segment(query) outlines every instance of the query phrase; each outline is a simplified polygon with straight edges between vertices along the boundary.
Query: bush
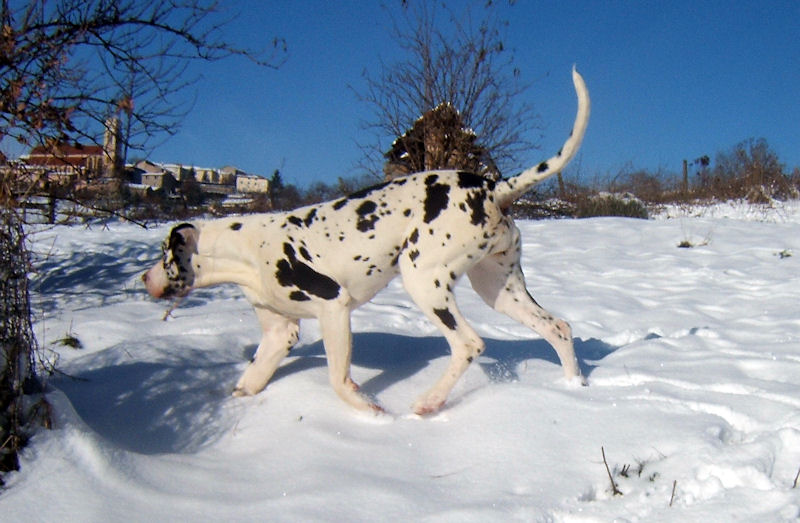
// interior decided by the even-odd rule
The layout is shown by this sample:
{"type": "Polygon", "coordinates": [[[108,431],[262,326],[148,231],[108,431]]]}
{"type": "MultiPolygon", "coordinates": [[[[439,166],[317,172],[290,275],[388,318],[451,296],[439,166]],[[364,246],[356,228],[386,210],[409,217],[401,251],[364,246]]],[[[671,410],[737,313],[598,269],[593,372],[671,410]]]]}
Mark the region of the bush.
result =
{"type": "Polygon", "coordinates": [[[626,217],[643,219],[647,219],[649,215],[647,208],[642,201],[630,194],[619,194],[601,193],[597,195],[580,198],[575,204],[576,208],[575,213],[576,217],[581,218],[604,216],[626,217]]]}
{"type": "MultiPolygon", "coordinates": [[[[30,270],[30,259],[25,243],[25,234],[17,215],[7,207],[1,207],[0,212],[0,256],[2,275],[0,279],[0,322],[2,326],[0,333],[0,487],[3,483],[2,474],[19,468],[17,454],[27,441],[31,421],[36,417],[36,410],[47,405],[43,398],[30,408],[25,405],[25,396],[41,390],[35,371],[35,355],[38,348],[32,327],[28,283],[28,274],[30,270]]],[[[46,414],[42,418],[43,423],[50,424],[46,414]]]]}
{"type": "Polygon", "coordinates": [[[784,173],[784,166],[780,162],[776,153],[772,150],[764,139],[751,139],[736,144],[730,151],[717,154],[714,166],[711,170],[705,169],[698,173],[698,185],[695,190],[696,196],[721,200],[746,199],[752,203],[767,203],[773,198],[787,198],[797,195],[797,188],[793,178],[784,173]]]}

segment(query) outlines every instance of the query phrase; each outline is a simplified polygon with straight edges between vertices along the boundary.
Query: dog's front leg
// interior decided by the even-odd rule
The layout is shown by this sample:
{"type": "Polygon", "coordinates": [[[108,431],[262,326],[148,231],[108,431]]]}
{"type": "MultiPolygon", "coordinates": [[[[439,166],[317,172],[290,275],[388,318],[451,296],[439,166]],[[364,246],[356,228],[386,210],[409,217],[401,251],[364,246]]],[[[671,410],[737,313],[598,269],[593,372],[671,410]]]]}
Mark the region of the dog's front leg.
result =
{"type": "Polygon", "coordinates": [[[233,392],[235,396],[253,395],[263,390],[283,359],[289,352],[298,339],[299,325],[297,320],[284,317],[262,308],[256,307],[255,311],[262,329],[262,337],[260,343],[252,360],[239,380],[233,392]]]}
{"type": "Polygon", "coordinates": [[[325,306],[319,319],[327,361],[330,381],[333,388],[341,399],[360,410],[370,410],[381,412],[382,408],[361,394],[358,386],[351,378],[350,373],[352,346],[352,336],[350,322],[350,309],[341,303],[330,303],[325,306]]]}

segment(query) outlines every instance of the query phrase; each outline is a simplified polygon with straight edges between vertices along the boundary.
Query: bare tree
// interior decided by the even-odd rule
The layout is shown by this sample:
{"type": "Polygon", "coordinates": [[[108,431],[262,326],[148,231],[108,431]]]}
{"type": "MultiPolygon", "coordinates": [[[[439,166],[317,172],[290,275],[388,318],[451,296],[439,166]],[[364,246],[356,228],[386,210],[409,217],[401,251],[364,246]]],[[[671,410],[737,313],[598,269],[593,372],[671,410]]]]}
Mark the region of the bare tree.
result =
{"type": "MultiPolygon", "coordinates": [[[[444,106],[453,107],[460,118],[449,120],[462,126],[453,132],[469,131],[476,136],[476,140],[452,140],[454,145],[459,143],[481,148],[491,159],[499,172],[520,167],[520,154],[536,147],[529,140],[529,132],[537,128],[538,120],[531,105],[521,100],[521,96],[528,88],[521,80],[520,70],[513,64],[513,52],[505,47],[502,40],[502,29],[507,25],[493,14],[491,1],[481,8],[483,17],[476,22],[472,16],[473,8],[456,11],[438,3],[404,3],[403,15],[394,22],[394,38],[405,57],[397,63],[383,63],[377,76],[367,76],[365,91],[358,93],[359,99],[373,107],[374,119],[366,125],[377,134],[377,144],[364,146],[368,168],[378,173],[387,148],[387,140],[403,140],[414,135],[409,132],[420,117],[444,106]]],[[[452,166],[431,164],[432,156],[452,159],[453,155],[446,153],[411,159],[411,171],[452,166]]],[[[409,151],[420,148],[409,142],[400,146],[409,151]]],[[[467,159],[471,154],[456,155],[467,159]]]]}
{"type": "MultiPolygon", "coordinates": [[[[181,105],[178,96],[197,80],[197,75],[188,73],[190,63],[239,55],[262,65],[277,66],[284,56],[284,43],[276,38],[269,49],[257,52],[232,45],[223,38],[222,28],[231,21],[214,0],[60,0],[51,2],[2,0],[2,32],[0,36],[0,139],[12,138],[27,145],[80,138],[100,142],[109,116],[119,113],[125,117],[129,136],[142,138],[171,132],[187,107],[181,105]]],[[[130,145],[142,147],[144,143],[128,140],[130,145]]]]}
{"type": "MultiPolygon", "coordinates": [[[[0,147],[14,141],[27,147],[40,146],[57,155],[60,144],[86,140],[96,143],[121,120],[126,130],[125,146],[143,148],[147,138],[172,131],[187,107],[181,105],[177,96],[197,79],[190,72],[190,63],[240,56],[262,66],[277,67],[285,55],[284,43],[276,38],[266,49],[255,51],[231,44],[221,30],[233,19],[211,0],[0,0],[0,147]]],[[[24,424],[31,418],[22,409],[22,394],[37,381],[34,363],[35,340],[30,330],[30,306],[27,296],[28,255],[16,204],[30,193],[24,171],[0,164],[0,225],[0,251],[3,255],[4,278],[0,278],[3,335],[0,359],[0,474],[16,467],[16,452],[24,442],[24,424]]],[[[65,187],[62,197],[75,198],[74,187],[65,187]]]]}

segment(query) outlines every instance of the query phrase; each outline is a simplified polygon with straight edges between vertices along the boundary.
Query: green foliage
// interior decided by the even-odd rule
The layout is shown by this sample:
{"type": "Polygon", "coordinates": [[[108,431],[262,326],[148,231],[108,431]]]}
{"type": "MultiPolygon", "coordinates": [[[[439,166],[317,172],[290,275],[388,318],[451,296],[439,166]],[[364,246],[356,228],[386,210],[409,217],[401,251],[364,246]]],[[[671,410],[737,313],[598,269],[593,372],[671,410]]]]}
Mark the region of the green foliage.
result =
{"type": "Polygon", "coordinates": [[[61,339],[56,342],[62,345],[71,348],[78,350],[83,348],[83,345],[79,338],[73,334],[74,333],[69,332],[61,339]]]}

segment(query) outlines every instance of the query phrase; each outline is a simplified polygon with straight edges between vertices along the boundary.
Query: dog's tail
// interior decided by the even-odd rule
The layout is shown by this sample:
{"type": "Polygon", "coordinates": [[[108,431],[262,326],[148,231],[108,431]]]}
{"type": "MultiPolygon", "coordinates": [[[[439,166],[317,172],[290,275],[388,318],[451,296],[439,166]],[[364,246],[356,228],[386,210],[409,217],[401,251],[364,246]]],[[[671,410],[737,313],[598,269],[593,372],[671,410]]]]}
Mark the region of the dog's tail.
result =
{"type": "Polygon", "coordinates": [[[533,186],[547,178],[561,171],[570,161],[574,156],[579,148],[583,138],[588,124],[590,112],[590,100],[587,88],[581,76],[573,66],[572,77],[578,100],[578,111],[571,134],[562,147],[555,156],[534,166],[511,178],[498,182],[495,191],[495,198],[502,208],[509,206],[533,186]]]}

